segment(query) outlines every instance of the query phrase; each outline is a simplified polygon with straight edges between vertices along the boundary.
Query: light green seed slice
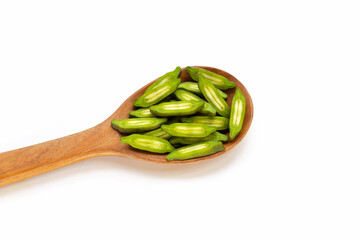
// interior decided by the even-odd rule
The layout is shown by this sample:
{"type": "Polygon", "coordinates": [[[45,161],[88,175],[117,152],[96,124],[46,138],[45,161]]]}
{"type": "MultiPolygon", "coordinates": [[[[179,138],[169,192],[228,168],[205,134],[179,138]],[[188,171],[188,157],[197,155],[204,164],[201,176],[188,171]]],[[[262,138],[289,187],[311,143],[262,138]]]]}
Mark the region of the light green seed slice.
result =
{"type": "Polygon", "coordinates": [[[173,123],[175,124],[167,125],[162,125],[161,128],[162,129],[167,132],[172,136],[181,137],[205,137],[216,131],[216,127],[211,127],[207,125],[203,124],[195,123],[173,123]]]}
{"type": "Polygon", "coordinates": [[[195,94],[200,95],[202,95],[197,83],[195,82],[183,82],[179,84],[178,89],[183,89],[195,94]]]}
{"type": "Polygon", "coordinates": [[[209,126],[214,127],[218,130],[223,130],[228,129],[229,125],[229,119],[224,117],[216,116],[211,117],[207,116],[193,116],[195,117],[183,118],[181,120],[182,122],[187,123],[200,123],[205,124],[209,126]]]}
{"type": "Polygon", "coordinates": [[[232,106],[231,110],[229,126],[230,130],[229,137],[230,137],[230,141],[233,141],[240,132],[242,128],[244,118],[245,114],[245,110],[246,102],[244,97],[240,90],[240,89],[237,88],[234,96],[232,102],[232,106]]]}
{"type": "Polygon", "coordinates": [[[190,115],[194,114],[203,108],[204,102],[196,101],[176,101],[174,102],[167,102],[163,103],[153,106],[150,107],[151,112],[157,116],[183,116],[190,115]]]}
{"type": "Polygon", "coordinates": [[[120,141],[123,143],[126,143],[137,149],[143,150],[156,153],[165,153],[174,151],[175,149],[167,140],[152,136],[143,135],[137,134],[133,134],[131,135],[126,137],[122,137],[120,141]]]}
{"type": "Polygon", "coordinates": [[[198,68],[186,67],[186,70],[194,81],[198,81],[199,79],[199,75],[203,75],[206,79],[213,83],[218,89],[225,90],[227,89],[236,87],[236,84],[230,81],[226,78],[225,77],[206,70],[204,69],[198,68]]]}
{"type": "Polygon", "coordinates": [[[199,87],[202,93],[207,100],[216,110],[221,116],[225,117],[229,117],[230,113],[230,109],[227,103],[226,102],[220,95],[216,90],[215,86],[201,75],[199,75],[199,87]]]}
{"type": "Polygon", "coordinates": [[[174,70],[172,71],[167,73],[162,76],[146,89],[145,93],[146,93],[153,90],[158,87],[163,85],[170,81],[172,79],[174,79],[178,77],[181,72],[181,68],[179,66],[174,70]]]}
{"type": "Polygon", "coordinates": [[[156,137],[164,139],[168,139],[167,140],[171,138],[171,135],[169,134],[165,131],[160,128],[146,133],[143,135],[147,135],[156,137]]]}
{"type": "Polygon", "coordinates": [[[177,99],[187,101],[203,101],[203,99],[202,99],[198,96],[188,91],[180,89],[179,89],[175,91],[174,94],[175,95],[177,99]]]}
{"type": "Polygon", "coordinates": [[[185,90],[179,89],[175,91],[174,94],[179,100],[196,101],[204,102],[204,105],[203,108],[198,112],[205,115],[214,116],[216,115],[216,110],[207,102],[206,102],[198,96],[192,93],[185,90]]]}
{"type": "MultiPolygon", "coordinates": [[[[198,83],[194,82],[183,82],[179,84],[178,89],[183,89],[190,92],[195,94],[198,95],[202,96],[202,94],[199,88],[198,83]]],[[[222,91],[219,89],[217,89],[217,90],[221,96],[225,99],[227,99],[227,94],[222,91]]]]}
{"type": "Polygon", "coordinates": [[[224,142],[228,141],[228,137],[224,134],[217,132],[215,132],[206,137],[201,138],[187,137],[173,137],[170,139],[170,143],[174,145],[176,144],[180,144],[185,145],[193,144],[206,141],[220,141],[224,142]]]}
{"type": "Polygon", "coordinates": [[[163,88],[159,88],[158,90],[155,89],[154,91],[150,93],[146,96],[145,96],[143,101],[146,102],[156,101],[162,96],[163,96],[164,93],[169,91],[171,88],[171,86],[167,85],[169,86],[164,86],[163,88]]]}
{"type": "Polygon", "coordinates": [[[150,131],[158,128],[168,120],[165,118],[131,118],[129,119],[117,120],[113,119],[111,123],[112,127],[122,133],[134,133],[150,131]]]}
{"type": "Polygon", "coordinates": [[[167,82],[164,84],[149,91],[145,93],[135,101],[133,105],[137,107],[149,107],[159,102],[174,92],[181,81],[181,79],[177,78],[176,79],[172,79],[167,82]]]}
{"type": "Polygon", "coordinates": [[[207,142],[203,142],[179,148],[175,150],[166,156],[167,160],[170,161],[179,160],[183,160],[201,157],[211,155],[221,151],[226,150],[225,149],[222,143],[218,141],[205,141],[207,142]]]}
{"type": "Polygon", "coordinates": [[[149,108],[141,108],[130,112],[129,115],[133,117],[142,118],[156,117],[157,116],[152,113],[151,112],[149,108]]]}

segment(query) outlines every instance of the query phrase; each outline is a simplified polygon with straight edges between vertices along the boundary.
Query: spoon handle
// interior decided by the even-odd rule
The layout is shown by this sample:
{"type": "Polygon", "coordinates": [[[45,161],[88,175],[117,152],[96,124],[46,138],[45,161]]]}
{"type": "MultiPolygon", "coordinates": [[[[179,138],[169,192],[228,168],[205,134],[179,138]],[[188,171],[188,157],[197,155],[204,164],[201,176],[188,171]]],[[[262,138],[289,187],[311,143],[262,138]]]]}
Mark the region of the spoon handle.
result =
{"type": "Polygon", "coordinates": [[[102,156],[111,154],[108,149],[111,144],[109,140],[106,136],[101,125],[89,129],[72,135],[50,141],[19,149],[6,152],[0,154],[0,187],[23,180],[24,179],[62,167],[88,158],[102,156]]]}

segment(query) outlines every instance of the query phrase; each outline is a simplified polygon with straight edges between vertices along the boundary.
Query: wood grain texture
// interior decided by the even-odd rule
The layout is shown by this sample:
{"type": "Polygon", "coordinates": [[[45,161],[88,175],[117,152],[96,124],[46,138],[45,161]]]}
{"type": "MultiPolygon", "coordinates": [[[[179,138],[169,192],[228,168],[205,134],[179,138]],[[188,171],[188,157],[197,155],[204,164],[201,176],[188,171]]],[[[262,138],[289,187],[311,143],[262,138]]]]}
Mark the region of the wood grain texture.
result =
{"type": "MultiPolygon", "coordinates": [[[[152,82],[141,88],[127,99],[110,117],[100,124],[87,130],[61,138],[31,146],[3,153],[0,154],[0,187],[64,166],[89,158],[103,156],[119,156],[129,158],[168,164],[176,164],[191,163],[205,160],[219,156],[230,150],[244,138],[251,124],[253,116],[253,105],[251,97],[245,87],[234,77],[230,74],[222,70],[210,67],[198,66],[194,66],[208,70],[224,76],[235,83],[241,90],[246,100],[246,111],[242,129],[239,135],[233,142],[224,144],[226,150],[210,156],[182,161],[174,161],[168,162],[164,155],[154,154],[131,148],[128,144],[120,143],[120,138],[124,135],[111,128],[111,120],[116,119],[121,120],[129,117],[128,113],[135,108],[132,104],[145,90],[152,82]]],[[[230,105],[236,89],[230,89],[225,91],[228,95],[227,103],[230,105]]],[[[183,67],[180,77],[183,81],[191,81],[190,77],[183,67]]]]}

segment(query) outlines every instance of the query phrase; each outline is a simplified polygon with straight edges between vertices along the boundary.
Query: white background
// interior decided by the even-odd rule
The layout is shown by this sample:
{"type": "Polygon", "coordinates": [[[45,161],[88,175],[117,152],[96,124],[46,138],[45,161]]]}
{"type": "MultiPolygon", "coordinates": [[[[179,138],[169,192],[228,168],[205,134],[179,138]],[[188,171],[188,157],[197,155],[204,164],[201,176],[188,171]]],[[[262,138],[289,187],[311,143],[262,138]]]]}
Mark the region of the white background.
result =
{"type": "Polygon", "coordinates": [[[185,166],[167,166],[115,157],[105,157],[87,160],[0,189],[0,239],[158,239],[360,239],[360,157],[359,150],[360,12],[359,1],[193,1],[0,1],[0,152],[39,143],[90,128],[108,117],[132,92],[177,66],[198,65],[213,66],[229,72],[242,81],[253,98],[255,110],[254,121],[245,139],[232,151],[214,160],[185,166]]]}

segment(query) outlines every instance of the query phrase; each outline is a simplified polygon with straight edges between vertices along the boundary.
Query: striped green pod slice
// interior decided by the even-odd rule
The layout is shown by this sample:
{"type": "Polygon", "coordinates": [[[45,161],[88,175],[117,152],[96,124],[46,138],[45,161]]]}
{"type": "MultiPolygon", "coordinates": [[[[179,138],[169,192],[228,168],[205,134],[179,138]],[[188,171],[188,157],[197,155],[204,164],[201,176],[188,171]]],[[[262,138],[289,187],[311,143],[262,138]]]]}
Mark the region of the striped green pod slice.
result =
{"type": "Polygon", "coordinates": [[[198,81],[199,79],[199,75],[203,75],[206,79],[212,82],[218,89],[225,90],[227,89],[236,87],[236,85],[235,83],[230,81],[226,78],[223,76],[219,75],[207,70],[199,68],[186,67],[186,70],[194,81],[198,81]]]}
{"type": "Polygon", "coordinates": [[[174,151],[175,149],[167,140],[160,138],[152,136],[137,134],[133,134],[125,137],[123,137],[119,140],[123,143],[126,143],[130,145],[134,148],[151,152],[158,153],[165,153],[174,151]]]}
{"type": "Polygon", "coordinates": [[[173,151],[169,154],[166,157],[168,161],[180,160],[184,160],[201,157],[211,155],[221,151],[225,150],[224,146],[222,142],[216,141],[205,141],[207,142],[202,142],[182,147],[177,149],[173,151]]]}
{"type": "Polygon", "coordinates": [[[151,112],[157,116],[163,117],[168,116],[182,116],[191,115],[196,113],[201,109],[203,108],[204,102],[196,101],[176,101],[174,102],[167,102],[156,105],[150,107],[151,112]]]}
{"type": "Polygon", "coordinates": [[[207,116],[193,116],[195,117],[183,118],[181,120],[182,122],[187,123],[200,123],[205,124],[209,126],[215,127],[218,130],[223,130],[228,129],[229,125],[229,119],[224,117],[218,116],[211,116],[213,117],[207,116]]]}
{"type": "Polygon", "coordinates": [[[164,139],[168,139],[167,140],[171,138],[171,135],[169,134],[165,131],[160,128],[146,133],[143,135],[146,135],[160,138],[164,139]]]}
{"type": "Polygon", "coordinates": [[[145,92],[146,93],[153,90],[154,89],[165,84],[171,80],[174,79],[178,78],[178,77],[181,72],[181,68],[179,66],[174,70],[172,71],[167,73],[162,76],[147,88],[145,92]]]}
{"type": "Polygon", "coordinates": [[[245,114],[245,107],[246,103],[245,98],[241,92],[239,88],[237,88],[235,92],[235,94],[232,101],[232,105],[230,117],[229,128],[230,132],[229,133],[230,141],[233,141],[240,132],[242,128],[243,123],[245,114]]]}
{"type": "Polygon", "coordinates": [[[198,96],[192,93],[185,90],[179,89],[174,92],[174,94],[177,99],[181,100],[196,101],[204,102],[204,104],[203,108],[199,110],[199,113],[206,115],[213,116],[217,115],[216,114],[216,110],[207,102],[206,102],[198,96]]]}
{"type": "MultiPolygon", "coordinates": [[[[183,82],[179,84],[178,89],[182,89],[188,91],[197,95],[203,96],[199,88],[198,83],[194,82],[183,82]]],[[[225,99],[227,99],[227,94],[219,89],[217,89],[217,90],[221,96],[225,99]]]]}
{"type": "Polygon", "coordinates": [[[183,82],[179,84],[178,89],[183,89],[190,92],[198,95],[202,95],[197,83],[196,82],[192,82],[186,81],[188,82],[183,82]]]}
{"type": "Polygon", "coordinates": [[[130,111],[129,115],[132,117],[143,118],[155,117],[157,116],[152,113],[151,112],[149,108],[141,108],[136,110],[130,111]]]}
{"type": "Polygon", "coordinates": [[[167,121],[167,118],[129,118],[131,119],[116,120],[112,120],[111,125],[112,127],[122,133],[137,133],[149,131],[153,130],[158,128],[167,121]]]}
{"type": "Polygon", "coordinates": [[[137,107],[149,107],[155,104],[156,104],[171,94],[176,90],[181,81],[182,80],[178,78],[174,78],[163,84],[145,93],[135,101],[133,105],[137,107]]]}
{"type": "Polygon", "coordinates": [[[227,103],[226,102],[220,95],[216,90],[215,86],[201,75],[199,75],[199,87],[202,93],[207,100],[216,110],[218,114],[224,117],[229,117],[230,113],[230,109],[227,103]]]}
{"type": "Polygon", "coordinates": [[[174,124],[166,125],[162,125],[161,128],[162,129],[167,132],[172,136],[181,137],[205,137],[216,131],[216,127],[211,127],[207,125],[203,124],[195,123],[172,123],[174,124]]]}

